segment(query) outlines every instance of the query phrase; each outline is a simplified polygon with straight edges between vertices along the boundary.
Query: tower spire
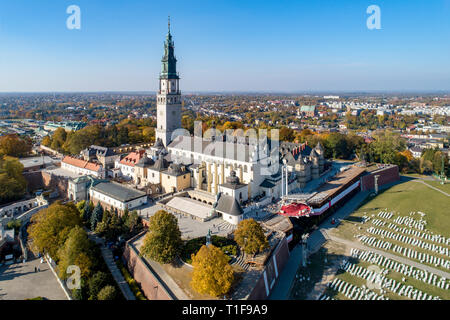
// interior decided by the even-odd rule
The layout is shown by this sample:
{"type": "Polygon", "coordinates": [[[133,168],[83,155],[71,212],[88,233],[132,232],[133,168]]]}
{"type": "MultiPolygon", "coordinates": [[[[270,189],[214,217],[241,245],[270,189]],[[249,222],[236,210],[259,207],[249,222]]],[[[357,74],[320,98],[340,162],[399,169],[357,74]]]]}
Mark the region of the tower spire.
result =
{"type": "Polygon", "coordinates": [[[170,35],[170,25],[171,27],[170,18],[170,14],[168,17],[168,31],[170,35]]]}

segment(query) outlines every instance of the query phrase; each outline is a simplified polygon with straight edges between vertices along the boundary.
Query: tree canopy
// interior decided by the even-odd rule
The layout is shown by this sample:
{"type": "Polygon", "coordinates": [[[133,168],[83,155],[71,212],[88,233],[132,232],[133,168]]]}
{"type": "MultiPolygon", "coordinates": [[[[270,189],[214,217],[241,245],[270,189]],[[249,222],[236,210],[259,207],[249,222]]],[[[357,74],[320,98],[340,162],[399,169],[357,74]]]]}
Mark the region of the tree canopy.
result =
{"type": "Polygon", "coordinates": [[[2,204],[19,199],[25,195],[27,186],[27,182],[23,176],[23,165],[15,158],[5,156],[0,158],[0,204],[2,204]]]}
{"type": "Polygon", "coordinates": [[[149,258],[164,264],[172,262],[180,253],[182,242],[181,237],[181,233],[178,226],[177,219],[171,214],[163,210],[160,210],[153,215],[149,220],[149,230],[144,240],[144,243],[141,249],[142,253],[149,258]]]}
{"type": "Polygon", "coordinates": [[[228,259],[222,250],[212,245],[207,246],[203,245],[196,255],[193,255],[192,260],[193,271],[191,285],[193,289],[202,294],[208,294],[212,296],[222,296],[229,292],[230,289],[234,280],[234,273],[232,268],[228,263],[228,259]]]}
{"type": "Polygon", "coordinates": [[[32,225],[29,229],[29,234],[35,244],[40,252],[48,252],[54,261],[58,259],[58,255],[57,255],[59,248],[63,247],[65,242],[69,236],[70,230],[76,226],[81,226],[81,221],[79,213],[75,205],[71,203],[67,204],[62,204],[59,202],[56,203],[34,215],[31,220],[32,225]]]}
{"type": "Polygon", "coordinates": [[[0,137],[0,156],[24,157],[28,155],[31,151],[32,147],[32,141],[28,138],[22,138],[15,134],[5,135],[0,137]]]}
{"type": "Polygon", "coordinates": [[[62,279],[66,279],[68,277],[67,268],[72,265],[77,265],[80,269],[82,277],[89,277],[93,263],[91,258],[92,254],[91,255],[92,246],[85,230],[79,226],[75,226],[70,232],[66,241],[65,242],[63,247],[59,249],[58,254],[59,262],[58,266],[59,274],[62,279]]]}
{"type": "Polygon", "coordinates": [[[113,300],[116,298],[117,294],[115,287],[114,287],[110,285],[109,286],[105,286],[98,294],[97,299],[100,300],[113,300]]]}
{"type": "Polygon", "coordinates": [[[268,241],[260,224],[253,219],[245,219],[240,222],[234,234],[234,238],[238,245],[248,254],[256,254],[269,247],[268,241]]]}

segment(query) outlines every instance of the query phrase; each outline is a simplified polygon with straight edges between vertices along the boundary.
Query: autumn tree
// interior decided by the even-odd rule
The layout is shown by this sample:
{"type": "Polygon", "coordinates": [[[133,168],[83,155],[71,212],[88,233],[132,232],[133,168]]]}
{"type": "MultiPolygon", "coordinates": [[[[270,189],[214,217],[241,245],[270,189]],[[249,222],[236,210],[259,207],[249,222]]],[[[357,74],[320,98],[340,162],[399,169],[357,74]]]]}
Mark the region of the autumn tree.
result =
{"type": "Polygon", "coordinates": [[[234,238],[237,244],[243,249],[245,253],[250,254],[256,254],[269,247],[268,241],[260,224],[253,219],[245,219],[240,222],[234,234],[234,238]]]}
{"type": "Polygon", "coordinates": [[[16,134],[5,135],[0,137],[0,156],[23,157],[27,156],[30,152],[32,148],[32,143],[29,139],[20,137],[16,134]]]}
{"type": "Polygon", "coordinates": [[[181,235],[176,218],[171,214],[163,210],[160,210],[149,219],[149,230],[144,240],[144,243],[141,250],[143,254],[149,258],[165,264],[172,262],[176,256],[180,253],[180,249],[182,244],[181,235]]]}
{"type": "Polygon", "coordinates": [[[63,204],[56,202],[56,203],[34,215],[31,220],[32,225],[29,229],[29,235],[40,252],[44,252],[49,253],[52,258],[56,260],[58,257],[57,253],[59,248],[63,247],[68,237],[70,232],[73,228],[82,224],[78,210],[73,203],[63,204]]]}
{"type": "Polygon", "coordinates": [[[67,137],[67,133],[65,129],[60,127],[61,128],[57,128],[52,137],[51,148],[54,150],[61,151],[63,150],[63,146],[66,141],[67,137]]]}
{"type": "Polygon", "coordinates": [[[191,285],[193,289],[202,294],[208,294],[212,296],[221,296],[226,294],[230,289],[234,279],[234,273],[232,268],[228,263],[228,259],[222,250],[212,245],[207,246],[203,245],[196,255],[192,255],[192,263],[193,269],[191,285]]]}
{"type": "Polygon", "coordinates": [[[4,156],[6,157],[0,158],[0,204],[6,203],[15,200],[19,199],[25,195],[27,186],[27,182],[23,176],[23,165],[15,158],[4,156]]]}
{"type": "Polygon", "coordinates": [[[285,127],[281,127],[280,131],[279,132],[279,137],[280,141],[284,141],[291,142],[295,139],[295,131],[292,129],[285,127]]]}
{"type": "Polygon", "coordinates": [[[58,250],[59,263],[58,266],[59,274],[62,279],[66,279],[68,277],[67,270],[69,266],[74,265],[80,268],[82,277],[88,277],[91,272],[91,269],[93,265],[91,250],[92,250],[92,245],[85,230],[79,226],[75,226],[71,230],[63,247],[58,250]]]}
{"type": "Polygon", "coordinates": [[[50,136],[45,136],[42,141],[41,144],[47,147],[50,147],[52,142],[50,136]]]}

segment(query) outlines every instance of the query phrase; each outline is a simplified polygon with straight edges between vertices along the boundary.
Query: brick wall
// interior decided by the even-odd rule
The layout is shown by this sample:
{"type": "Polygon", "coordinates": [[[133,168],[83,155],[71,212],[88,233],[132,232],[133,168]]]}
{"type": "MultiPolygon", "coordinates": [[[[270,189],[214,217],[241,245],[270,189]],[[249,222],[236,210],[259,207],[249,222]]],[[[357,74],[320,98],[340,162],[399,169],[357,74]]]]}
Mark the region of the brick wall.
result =
{"type": "Polygon", "coordinates": [[[135,250],[133,246],[128,243],[126,246],[123,256],[125,260],[131,275],[141,287],[144,294],[150,300],[173,300],[163,287],[163,285],[159,282],[155,276],[135,250]]]}
{"type": "Polygon", "coordinates": [[[46,172],[42,172],[42,178],[45,189],[46,188],[57,190],[62,198],[67,198],[68,182],[68,178],[59,176],[56,176],[50,173],[46,172]]]}
{"type": "Polygon", "coordinates": [[[374,182],[374,177],[375,175],[379,175],[378,184],[379,187],[384,185],[390,183],[397,181],[400,179],[399,170],[398,166],[393,166],[377,171],[378,172],[373,172],[361,178],[362,191],[371,190],[375,189],[374,182]]]}
{"type": "Polygon", "coordinates": [[[42,176],[42,174],[39,170],[39,172],[34,172],[24,173],[23,175],[26,181],[27,181],[28,189],[31,193],[32,192],[36,190],[42,189],[44,188],[44,184],[42,176]]]}
{"type": "Polygon", "coordinates": [[[280,244],[272,254],[270,258],[266,263],[264,271],[261,275],[252,291],[248,296],[248,300],[264,300],[268,298],[264,274],[266,274],[268,284],[269,294],[275,285],[278,280],[281,273],[290,256],[289,251],[288,244],[286,238],[283,238],[280,244]],[[273,279],[275,280],[271,288],[271,286],[273,279]],[[278,274],[277,276],[275,273],[275,269],[278,274]]]}

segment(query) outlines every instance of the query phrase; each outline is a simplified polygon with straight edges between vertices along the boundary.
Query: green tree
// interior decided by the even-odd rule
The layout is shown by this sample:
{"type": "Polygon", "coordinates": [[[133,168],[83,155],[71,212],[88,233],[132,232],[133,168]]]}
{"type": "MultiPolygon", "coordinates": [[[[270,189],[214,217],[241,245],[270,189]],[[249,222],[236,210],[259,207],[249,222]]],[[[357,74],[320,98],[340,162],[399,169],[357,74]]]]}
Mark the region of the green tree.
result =
{"type": "Polygon", "coordinates": [[[98,293],[106,286],[109,284],[109,278],[107,274],[103,272],[100,271],[95,273],[92,277],[90,277],[87,283],[89,298],[89,300],[97,300],[98,293]]]}
{"type": "Polygon", "coordinates": [[[20,220],[12,220],[7,223],[7,229],[11,230],[14,229],[16,234],[18,234],[22,223],[20,220]]]}
{"type": "Polygon", "coordinates": [[[92,231],[95,231],[98,223],[102,221],[103,215],[103,209],[99,202],[93,211],[90,218],[90,227],[92,231]]]}
{"type": "Polygon", "coordinates": [[[181,237],[181,233],[178,226],[177,219],[171,214],[163,210],[160,210],[149,219],[149,229],[144,241],[141,251],[143,254],[149,258],[165,264],[173,261],[176,256],[180,253],[182,242],[181,237]]]}
{"type": "Polygon", "coordinates": [[[212,245],[207,246],[203,245],[196,255],[192,255],[192,263],[193,269],[191,287],[198,292],[204,294],[208,294],[212,296],[222,296],[227,293],[230,289],[234,279],[234,275],[232,267],[228,263],[228,259],[222,250],[212,245]]]}
{"type": "Polygon", "coordinates": [[[83,221],[88,222],[90,223],[91,215],[94,208],[94,206],[92,202],[88,201],[86,201],[81,213],[82,213],[82,217],[83,221]]]}
{"type": "Polygon", "coordinates": [[[130,213],[128,213],[122,217],[123,223],[127,233],[133,234],[141,230],[142,228],[142,220],[137,211],[133,211],[130,213]]]}
{"type": "Polygon", "coordinates": [[[260,252],[269,247],[268,241],[260,224],[253,219],[245,219],[240,222],[234,234],[234,238],[237,244],[248,254],[256,254],[260,252]]]}
{"type": "Polygon", "coordinates": [[[29,229],[29,234],[33,241],[34,245],[36,245],[40,252],[48,252],[53,259],[57,260],[58,258],[57,252],[65,243],[72,229],[77,226],[81,226],[82,223],[77,209],[73,203],[63,204],[56,202],[56,203],[34,215],[31,219],[31,226],[29,229]]]}
{"type": "Polygon", "coordinates": [[[62,279],[66,279],[68,277],[67,270],[69,266],[74,265],[80,268],[82,277],[88,277],[92,270],[93,263],[92,250],[92,245],[85,230],[81,226],[76,226],[72,228],[64,245],[58,252],[59,262],[58,267],[59,275],[62,279]]]}
{"type": "Polygon", "coordinates": [[[23,165],[15,158],[6,156],[0,159],[0,204],[6,203],[15,200],[19,199],[25,195],[27,186],[27,182],[23,176],[23,165]]]}
{"type": "Polygon", "coordinates": [[[98,222],[95,232],[101,236],[106,238],[108,240],[114,240],[123,233],[123,226],[121,220],[117,214],[106,209],[103,214],[102,220],[99,224],[98,222]]]}
{"type": "Polygon", "coordinates": [[[117,293],[115,287],[111,286],[105,286],[98,294],[98,300],[112,300],[116,299],[117,295],[117,293]]]}

